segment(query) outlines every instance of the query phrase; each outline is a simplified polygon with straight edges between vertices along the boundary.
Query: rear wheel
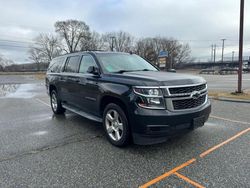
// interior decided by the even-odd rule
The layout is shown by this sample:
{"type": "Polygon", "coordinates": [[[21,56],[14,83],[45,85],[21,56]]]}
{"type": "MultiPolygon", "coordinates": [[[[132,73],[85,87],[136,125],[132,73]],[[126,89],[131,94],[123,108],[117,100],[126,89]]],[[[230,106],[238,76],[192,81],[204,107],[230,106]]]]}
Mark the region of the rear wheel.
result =
{"type": "Polygon", "coordinates": [[[103,118],[103,124],[106,135],[106,136],[111,144],[115,145],[120,147],[125,146],[129,143],[130,134],[128,122],[126,115],[121,107],[116,104],[112,103],[111,103],[107,105],[104,111],[103,118]]]}
{"type": "Polygon", "coordinates": [[[52,90],[50,96],[50,100],[52,111],[56,114],[63,114],[65,111],[66,110],[62,107],[61,102],[56,91],[57,90],[52,90]]]}

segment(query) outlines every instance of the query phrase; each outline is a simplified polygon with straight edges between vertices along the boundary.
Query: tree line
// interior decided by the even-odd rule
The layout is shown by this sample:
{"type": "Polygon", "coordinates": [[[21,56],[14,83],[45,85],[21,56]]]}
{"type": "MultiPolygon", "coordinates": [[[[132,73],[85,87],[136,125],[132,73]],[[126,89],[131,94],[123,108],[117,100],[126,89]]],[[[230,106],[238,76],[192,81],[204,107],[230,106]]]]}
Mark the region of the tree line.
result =
{"type": "Polygon", "coordinates": [[[8,59],[2,55],[0,53],[0,72],[5,70],[5,67],[9,65],[14,64],[14,62],[12,60],[8,59]]]}
{"type": "Polygon", "coordinates": [[[136,38],[129,33],[123,31],[113,32],[109,32],[102,34],[95,31],[91,31],[89,26],[83,21],[75,20],[67,20],[63,21],[57,21],[54,25],[55,33],[40,33],[37,37],[33,39],[33,43],[30,47],[30,49],[28,52],[30,60],[37,65],[37,69],[39,70],[41,64],[47,64],[55,57],[59,55],[80,51],[100,50],[107,51],[132,52],[137,54],[149,61],[153,63],[157,62],[159,52],[163,50],[168,52],[171,59],[173,65],[186,63],[190,60],[190,56],[191,50],[189,45],[180,43],[178,40],[172,38],[162,37],[152,37],[136,38]]]}

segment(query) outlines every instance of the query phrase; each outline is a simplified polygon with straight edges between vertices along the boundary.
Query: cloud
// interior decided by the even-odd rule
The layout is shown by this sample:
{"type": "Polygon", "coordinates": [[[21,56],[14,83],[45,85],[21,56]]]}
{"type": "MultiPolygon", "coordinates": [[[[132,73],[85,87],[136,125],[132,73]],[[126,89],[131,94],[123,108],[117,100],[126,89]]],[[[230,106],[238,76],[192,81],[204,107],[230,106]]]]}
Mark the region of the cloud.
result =
{"type": "MultiPolygon", "coordinates": [[[[58,20],[73,19],[83,20],[89,25],[91,29],[102,33],[110,31],[114,31],[123,30],[129,32],[137,37],[154,36],[160,36],[173,37],[184,43],[189,42],[192,48],[192,55],[201,59],[208,59],[210,56],[210,45],[216,43],[219,51],[221,44],[221,39],[226,37],[225,48],[225,54],[230,54],[232,50],[237,51],[239,20],[239,1],[231,0],[222,0],[218,1],[214,0],[187,0],[183,1],[167,0],[159,0],[155,1],[149,0],[97,0],[87,1],[77,0],[73,1],[59,0],[50,1],[46,0],[42,1],[16,0],[10,1],[2,1],[0,7],[0,39],[15,40],[29,42],[41,32],[54,32],[53,24],[58,20]]],[[[4,48],[0,40],[0,53],[8,54],[8,57],[18,62],[24,62],[27,58],[27,48],[4,48]]],[[[246,47],[245,54],[250,55],[248,47],[250,44],[250,32],[246,32],[250,25],[250,2],[245,0],[245,43],[246,47]]]]}

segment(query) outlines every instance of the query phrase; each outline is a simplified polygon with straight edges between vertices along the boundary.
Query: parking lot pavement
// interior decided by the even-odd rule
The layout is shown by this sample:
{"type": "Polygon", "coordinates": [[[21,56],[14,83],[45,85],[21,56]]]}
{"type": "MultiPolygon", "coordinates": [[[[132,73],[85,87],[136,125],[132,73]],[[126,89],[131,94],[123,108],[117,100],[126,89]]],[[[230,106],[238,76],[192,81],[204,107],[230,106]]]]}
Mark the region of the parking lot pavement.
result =
{"type": "Polygon", "coordinates": [[[131,145],[122,149],[112,146],[106,139],[101,125],[90,121],[77,115],[67,112],[65,116],[54,116],[49,106],[49,99],[45,92],[44,85],[36,83],[21,91],[29,97],[22,97],[17,89],[11,97],[5,96],[0,98],[0,187],[137,187],[149,184],[152,187],[250,187],[250,173],[249,126],[249,104],[212,101],[212,114],[205,126],[187,134],[173,138],[165,143],[148,146],[131,145]],[[203,152],[207,152],[205,156],[201,157],[203,152]],[[30,91],[33,95],[27,95],[30,91]]]}
{"type": "MultiPolygon", "coordinates": [[[[235,91],[237,90],[238,76],[237,74],[227,75],[208,75],[202,74],[198,76],[201,76],[205,78],[208,84],[208,87],[210,91],[231,91],[229,92],[235,91]]],[[[248,72],[247,74],[243,74],[242,84],[243,90],[250,89],[250,75],[248,72]]]]}
{"type": "Polygon", "coordinates": [[[0,84],[24,84],[39,83],[42,81],[38,79],[37,78],[36,74],[26,75],[20,75],[20,74],[15,75],[11,75],[5,74],[7,75],[0,75],[0,84]]]}
{"type": "Polygon", "coordinates": [[[194,181],[201,182],[202,185],[206,187],[222,187],[250,187],[249,177],[249,173],[250,165],[249,161],[250,153],[249,148],[250,134],[246,134],[233,142],[223,147],[218,151],[212,153],[206,157],[197,161],[197,163],[181,170],[180,173],[184,174],[194,181]]]}

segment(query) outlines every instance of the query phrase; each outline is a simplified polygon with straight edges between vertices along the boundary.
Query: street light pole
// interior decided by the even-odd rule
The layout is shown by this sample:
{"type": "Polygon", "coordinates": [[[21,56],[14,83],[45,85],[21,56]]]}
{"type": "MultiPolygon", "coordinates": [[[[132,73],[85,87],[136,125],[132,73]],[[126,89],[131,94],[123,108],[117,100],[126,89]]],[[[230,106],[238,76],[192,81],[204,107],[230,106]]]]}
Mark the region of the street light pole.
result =
{"type": "Polygon", "coordinates": [[[213,60],[213,43],[211,46],[211,63],[213,60]]]}
{"type": "Polygon", "coordinates": [[[114,49],[114,41],[115,37],[113,36],[109,37],[111,38],[111,51],[115,50],[114,49]]]}
{"type": "Polygon", "coordinates": [[[232,51],[232,64],[234,60],[234,53],[236,52],[232,51]]]}
{"type": "Polygon", "coordinates": [[[216,43],[214,46],[214,62],[215,64],[216,56],[216,43]]]}
{"type": "Polygon", "coordinates": [[[222,62],[223,64],[224,51],[224,41],[227,39],[221,39],[222,41],[222,62]]]}
{"type": "Polygon", "coordinates": [[[241,0],[240,5],[240,26],[239,31],[240,29],[239,34],[239,62],[238,79],[238,91],[236,92],[241,93],[242,93],[242,68],[243,60],[242,62],[243,46],[243,37],[244,21],[244,0],[241,0]]]}

